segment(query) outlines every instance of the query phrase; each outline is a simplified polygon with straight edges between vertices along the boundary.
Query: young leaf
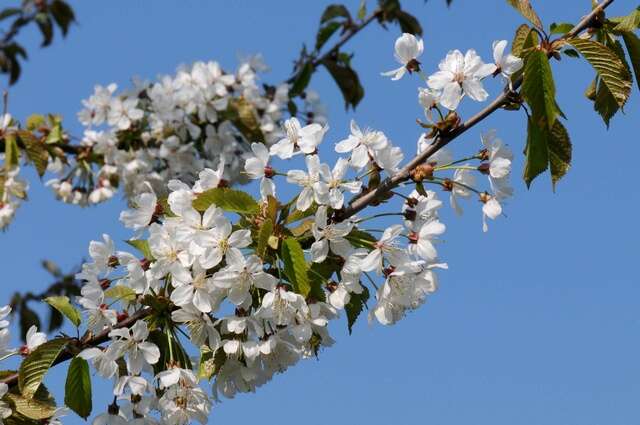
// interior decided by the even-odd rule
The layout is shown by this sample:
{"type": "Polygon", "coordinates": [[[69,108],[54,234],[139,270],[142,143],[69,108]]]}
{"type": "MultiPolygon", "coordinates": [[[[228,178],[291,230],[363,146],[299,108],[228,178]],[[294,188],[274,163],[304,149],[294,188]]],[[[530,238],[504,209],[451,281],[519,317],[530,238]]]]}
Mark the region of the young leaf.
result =
{"type": "MultiPolygon", "coordinates": [[[[316,41],[315,48],[318,52],[328,40],[338,29],[342,27],[342,24],[334,21],[335,22],[330,22],[323,26],[319,28],[316,37],[316,41]]],[[[295,82],[292,88],[292,90],[295,86],[295,82]]]]}
{"type": "Polygon", "coordinates": [[[50,6],[50,10],[53,17],[57,24],[61,30],[63,36],[66,36],[69,27],[71,23],[75,22],[75,17],[74,13],[72,9],[65,1],[59,0],[54,0],[50,6]]]}
{"type": "Polygon", "coordinates": [[[129,287],[122,285],[115,285],[104,292],[105,296],[114,300],[129,302],[136,300],[136,294],[134,290],[129,287]]]}
{"type": "Polygon", "coordinates": [[[252,103],[241,97],[242,98],[232,98],[229,102],[224,118],[230,120],[243,135],[251,142],[257,142],[264,143],[265,139],[260,127],[260,122],[258,118],[257,113],[252,103]]]}
{"type": "Polygon", "coordinates": [[[134,239],[124,241],[131,246],[137,249],[146,259],[150,260],[154,260],[154,257],[151,252],[148,240],[134,239]]]}
{"type": "Polygon", "coordinates": [[[533,30],[533,29],[526,24],[521,24],[516,30],[512,44],[512,54],[523,59],[527,50],[537,44],[537,34],[533,30]]]}
{"type": "Polygon", "coordinates": [[[296,238],[284,238],[281,248],[281,254],[284,265],[284,272],[288,279],[292,285],[295,292],[300,294],[304,297],[308,296],[311,289],[308,278],[307,273],[308,266],[302,249],[296,238]]]}
{"type": "Polygon", "coordinates": [[[524,79],[522,87],[522,94],[531,108],[534,122],[538,127],[546,126],[551,130],[559,112],[555,100],[555,87],[552,73],[548,58],[545,53],[539,50],[534,50],[528,56],[524,68],[524,79]]]}
{"type": "Polygon", "coordinates": [[[550,165],[551,177],[554,190],[558,181],[566,174],[570,167],[572,156],[572,145],[568,133],[566,129],[558,119],[556,121],[550,135],[548,150],[549,164],[550,165]]]}
{"type": "MultiPolygon", "coordinates": [[[[296,76],[291,88],[289,92],[289,97],[293,98],[303,93],[309,83],[313,73],[315,69],[311,62],[307,62],[300,70],[296,76]]],[[[321,29],[318,34],[318,38],[320,38],[320,33],[321,29]]],[[[327,40],[330,35],[330,33],[327,37],[327,40]]]]}
{"type": "Polygon", "coordinates": [[[531,5],[529,0],[506,0],[510,5],[520,12],[521,15],[532,23],[536,27],[541,30],[544,28],[538,16],[531,5]]]}
{"type": "Polygon", "coordinates": [[[345,238],[356,248],[367,248],[371,249],[373,245],[377,240],[374,236],[364,231],[354,228],[345,238]]]}
{"type": "Polygon", "coordinates": [[[5,147],[5,154],[4,158],[6,171],[10,171],[15,167],[19,165],[19,152],[15,134],[13,133],[8,133],[4,135],[5,147]]]}
{"type": "Polygon", "coordinates": [[[199,194],[193,202],[193,207],[200,212],[204,211],[213,204],[226,211],[231,212],[235,212],[241,214],[257,214],[260,209],[259,205],[251,196],[244,192],[228,188],[213,188],[199,194]]]}
{"type": "Polygon", "coordinates": [[[552,23],[550,26],[550,33],[553,34],[561,34],[559,35],[565,34],[572,30],[574,25],[569,23],[552,23]]]}
{"type": "MultiPolygon", "coordinates": [[[[25,418],[24,423],[31,425],[32,423],[36,424],[41,421],[46,423],[46,419],[52,417],[56,410],[55,402],[46,389],[43,391],[44,386],[42,385],[37,393],[41,393],[46,394],[47,398],[43,399],[37,395],[32,398],[23,397],[22,395],[12,392],[7,393],[6,397],[8,398],[13,405],[15,412],[9,419],[12,419],[17,413],[25,418]]],[[[6,419],[3,420],[9,425],[12,423],[6,419]]]]}
{"type": "Polygon", "coordinates": [[[640,27],[640,10],[637,8],[630,13],[630,14],[619,19],[619,21],[616,19],[609,19],[613,21],[618,21],[616,26],[614,28],[615,31],[632,32],[636,30],[636,29],[640,27]]]}
{"type": "Polygon", "coordinates": [[[65,404],[81,417],[85,420],[91,414],[92,408],[92,388],[88,362],[80,357],[74,357],[69,366],[65,386],[65,404]]]}
{"type": "Polygon", "coordinates": [[[627,68],[620,58],[611,50],[601,43],[591,40],[574,38],[567,41],[594,67],[601,81],[612,95],[619,107],[623,107],[629,97],[631,88],[631,77],[627,68]]]}
{"type": "Polygon", "coordinates": [[[422,37],[423,31],[422,27],[417,19],[412,15],[401,10],[396,13],[396,19],[403,33],[408,33],[422,37]]]}
{"type": "Polygon", "coordinates": [[[352,333],[352,329],[358,317],[363,310],[370,295],[367,287],[363,285],[363,290],[361,294],[351,293],[350,296],[350,301],[345,306],[345,310],[347,317],[348,331],[350,335],[352,333]]]}
{"type": "Polygon", "coordinates": [[[329,72],[338,86],[342,94],[345,101],[345,108],[348,109],[350,105],[354,110],[364,95],[364,89],[361,84],[357,74],[349,65],[344,63],[344,61],[339,61],[334,57],[330,57],[323,60],[322,63],[329,72]]]}
{"type": "Polygon", "coordinates": [[[64,349],[69,341],[68,338],[57,338],[46,342],[39,346],[22,361],[19,370],[19,377],[18,381],[20,390],[23,396],[27,398],[32,398],[40,386],[45,375],[58,356],[64,349]]]}
{"type": "Polygon", "coordinates": [[[365,19],[367,12],[366,0],[361,0],[360,3],[358,10],[357,18],[360,20],[361,20],[365,19]]]}
{"type": "Polygon", "coordinates": [[[53,24],[51,18],[44,12],[36,13],[35,20],[39,28],[43,38],[41,45],[43,47],[50,45],[53,39],[53,24]]]}
{"type": "Polygon", "coordinates": [[[338,4],[332,4],[327,7],[323,13],[319,22],[324,23],[334,19],[340,17],[344,18],[349,21],[351,20],[351,16],[349,11],[344,5],[338,4]]]}
{"type": "Polygon", "coordinates": [[[263,259],[265,258],[266,250],[267,250],[269,237],[272,236],[273,230],[273,221],[266,219],[262,224],[258,232],[257,240],[256,255],[263,259]]]}
{"type": "Polygon", "coordinates": [[[529,188],[531,183],[539,174],[544,172],[547,168],[549,160],[548,153],[548,131],[546,127],[542,127],[538,125],[529,118],[528,123],[527,141],[525,150],[526,156],[526,162],[523,176],[526,184],[529,188]]]}
{"type": "Polygon", "coordinates": [[[50,305],[66,317],[77,327],[81,324],[81,316],[77,309],[74,308],[67,296],[53,296],[51,297],[45,298],[45,302],[50,305]]]}
{"type": "Polygon", "coordinates": [[[614,96],[609,90],[607,86],[603,83],[601,79],[598,79],[598,82],[594,100],[594,108],[602,117],[608,129],[611,118],[616,114],[620,107],[614,96]]]}
{"type": "Polygon", "coordinates": [[[629,55],[634,72],[636,80],[636,84],[640,87],[640,40],[634,33],[630,32],[623,32],[622,35],[627,51],[629,55]]]}
{"type": "Polygon", "coordinates": [[[28,158],[34,165],[40,177],[42,177],[46,171],[48,164],[49,154],[44,144],[38,139],[29,131],[20,131],[18,134],[19,139],[25,147],[25,151],[28,158]]]}

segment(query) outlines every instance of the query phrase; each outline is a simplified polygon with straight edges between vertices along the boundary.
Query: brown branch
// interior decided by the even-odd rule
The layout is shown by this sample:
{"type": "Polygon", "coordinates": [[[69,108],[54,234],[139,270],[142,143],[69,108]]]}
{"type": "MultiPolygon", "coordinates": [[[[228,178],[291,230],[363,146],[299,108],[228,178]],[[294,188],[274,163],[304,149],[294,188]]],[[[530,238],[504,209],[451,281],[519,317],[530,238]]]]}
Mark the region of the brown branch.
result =
{"type": "MultiPolygon", "coordinates": [[[[127,328],[150,314],[152,310],[151,308],[143,308],[127,318],[119,322],[112,328],[106,329],[92,337],[72,338],[66,349],[60,353],[53,363],[52,366],[56,365],[71,359],[80,351],[86,348],[97,346],[109,340],[109,333],[114,329],[123,328],[127,328]]],[[[14,373],[1,380],[0,381],[10,386],[17,384],[19,373],[14,373]]]]}
{"type": "MultiPolygon", "coordinates": [[[[480,122],[507,103],[510,95],[519,88],[523,81],[522,75],[513,83],[511,88],[507,85],[500,96],[475,115],[447,134],[438,136],[430,146],[430,147],[415,157],[397,173],[381,182],[377,188],[353,200],[347,208],[337,214],[336,219],[342,221],[354,215],[375,201],[383,198],[392,190],[408,179],[411,171],[417,166],[423,163],[435,153],[452,141],[480,122]]],[[[590,27],[596,16],[616,0],[604,0],[578,23],[573,29],[564,35],[561,39],[566,39],[574,37],[586,29],[590,27]]]]}

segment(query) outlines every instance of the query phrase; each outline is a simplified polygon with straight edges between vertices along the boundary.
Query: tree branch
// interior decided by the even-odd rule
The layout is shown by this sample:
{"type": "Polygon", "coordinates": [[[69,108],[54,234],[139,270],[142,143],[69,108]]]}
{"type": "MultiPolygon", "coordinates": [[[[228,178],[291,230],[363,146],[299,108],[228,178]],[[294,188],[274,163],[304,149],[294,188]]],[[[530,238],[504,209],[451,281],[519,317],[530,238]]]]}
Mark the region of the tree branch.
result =
{"type": "MultiPolygon", "coordinates": [[[[408,179],[411,171],[417,166],[423,163],[439,150],[496,111],[506,104],[511,93],[519,88],[523,81],[522,76],[512,83],[512,89],[507,85],[500,96],[483,109],[450,132],[444,135],[437,136],[430,147],[415,157],[404,167],[392,176],[382,181],[376,189],[353,200],[347,208],[336,215],[336,221],[343,221],[357,213],[376,200],[381,199],[392,190],[408,179]]],[[[565,39],[574,37],[591,26],[594,18],[616,0],[604,0],[578,23],[573,29],[560,38],[565,39]]]]}
{"type": "MultiPolygon", "coordinates": [[[[66,349],[58,355],[52,366],[56,365],[71,359],[80,351],[86,348],[97,346],[109,340],[109,333],[114,329],[123,328],[127,328],[133,325],[139,320],[143,319],[149,315],[152,311],[152,309],[147,307],[142,309],[125,319],[119,322],[112,328],[103,330],[103,331],[92,337],[87,338],[86,336],[79,339],[75,338],[71,339],[66,349]]],[[[10,386],[17,384],[19,373],[14,373],[1,380],[0,381],[10,386]]]]}
{"type": "MultiPolygon", "coordinates": [[[[511,90],[507,86],[502,94],[486,107],[445,136],[438,136],[430,148],[426,150],[412,160],[402,169],[391,177],[384,180],[378,188],[353,201],[340,215],[339,219],[344,220],[352,216],[367,206],[379,197],[385,195],[400,184],[408,179],[410,171],[427,160],[430,156],[494,112],[506,103],[511,90]]],[[[129,327],[139,320],[144,319],[152,312],[152,308],[143,308],[129,317],[116,324],[113,328],[105,330],[90,338],[72,339],[70,343],[75,350],[67,349],[60,354],[53,363],[53,366],[66,361],[74,357],[76,352],[85,348],[99,345],[109,340],[109,332],[113,329],[129,327]]],[[[573,37],[590,27],[594,17],[616,0],[605,0],[585,17],[569,32],[562,37],[564,39],[573,37]]],[[[18,381],[18,373],[6,377],[0,381],[10,386],[15,385],[18,381]]],[[[355,32],[342,38],[334,48],[338,48],[356,33],[355,32]]],[[[522,77],[513,83],[513,90],[517,89],[522,83],[522,77]]],[[[376,13],[365,20],[367,24],[372,21],[376,13]]],[[[360,30],[366,25],[360,24],[360,30]]]]}

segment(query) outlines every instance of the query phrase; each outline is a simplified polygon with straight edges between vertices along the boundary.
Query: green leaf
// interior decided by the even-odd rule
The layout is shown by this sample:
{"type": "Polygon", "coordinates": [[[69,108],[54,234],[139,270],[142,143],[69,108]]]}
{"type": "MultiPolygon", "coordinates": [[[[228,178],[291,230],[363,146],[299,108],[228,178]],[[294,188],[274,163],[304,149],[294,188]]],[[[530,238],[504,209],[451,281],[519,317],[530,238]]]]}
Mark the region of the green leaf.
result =
{"type": "Polygon", "coordinates": [[[23,302],[20,309],[20,331],[22,340],[25,341],[27,332],[31,326],[35,326],[40,329],[42,328],[39,317],[33,310],[29,308],[26,302],[23,302]]]}
{"type": "Polygon", "coordinates": [[[377,240],[374,236],[364,231],[354,228],[345,238],[356,248],[366,248],[371,249],[377,240]]]}
{"type": "Polygon", "coordinates": [[[45,141],[46,144],[54,144],[63,141],[63,133],[60,120],[53,116],[53,122],[48,135],[45,141]]]}
{"type": "Polygon", "coordinates": [[[238,98],[234,98],[230,100],[224,118],[232,122],[236,127],[247,139],[250,143],[255,142],[265,143],[265,139],[260,127],[260,123],[255,106],[242,97],[238,98]]]}
{"type": "Polygon", "coordinates": [[[621,59],[617,56],[615,52],[598,42],[591,40],[574,38],[568,41],[591,64],[596,71],[602,82],[615,99],[619,107],[623,107],[629,97],[632,83],[630,74],[627,68],[621,59]]]}
{"type": "Polygon", "coordinates": [[[616,114],[620,107],[614,95],[609,90],[607,86],[603,83],[601,79],[598,79],[597,87],[595,95],[594,108],[602,117],[608,129],[611,118],[616,114]]]}
{"type": "MultiPolygon", "coordinates": [[[[309,217],[315,214],[317,210],[317,206],[315,203],[305,211],[301,211],[296,208],[293,212],[286,216],[285,224],[290,224],[302,219],[309,217]]],[[[293,203],[295,204],[295,199],[293,203]]]]}
{"type": "Polygon", "coordinates": [[[507,2],[519,12],[525,18],[530,22],[536,27],[541,30],[544,29],[540,19],[536,13],[531,5],[529,0],[507,0],[507,2]]]}
{"type": "Polygon", "coordinates": [[[20,8],[7,8],[1,11],[0,12],[0,21],[10,17],[13,16],[20,14],[23,10],[20,8]]]}
{"type": "Polygon", "coordinates": [[[370,295],[367,287],[363,285],[363,290],[361,294],[351,293],[350,296],[350,301],[345,306],[345,310],[347,317],[348,331],[350,335],[352,333],[352,329],[358,317],[363,310],[370,295]]]}
{"type": "Polygon", "coordinates": [[[18,131],[18,139],[23,143],[27,157],[34,165],[40,177],[42,177],[46,171],[49,160],[49,154],[44,144],[29,131],[18,131]]]}
{"type": "Polygon", "coordinates": [[[50,6],[50,10],[53,17],[60,29],[64,37],[67,34],[70,24],[75,21],[75,15],[72,9],[65,1],[59,0],[54,0],[50,6]]]}
{"type": "Polygon", "coordinates": [[[398,11],[396,14],[397,21],[400,26],[402,32],[420,36],[423,34],[423,30],[418,20],[412,15],[403,11],[398,11]]]}
{"type": "Polygon", "coordinates": [[[548,152],[552,183],[554,190],[558,181],[567,173],[571,165],[572,153],[572,146],[569,135],[566,129],[559,120],[557,120],[550,134],[549,147],[549,154],[548,152]]]}
{"type": "Polygon", "coordinates": [[[360,3],[358,10],[357,17],[360,21],[361,20],[365,19],[367,13],[367,9],[366,0],[361,0],[360,3]]]}
{"type": "MultiPolygon", "coordinates": [[[[342,24],[334,21],[335,22],[330,22],[325,25],[321,26],[318,31],[316,36],[316,40],[315,49],[318,51],[323,47],[326,42],[338,29],[342,27],[342,24]]],[[[311,65],[308,61],[306,65],[311,65]]]]}
{"type": "MultiPolygon", "coordinates": [[[[307,62],[300,70],[296,76],[294,80],[291,88],[289,92],[289,97],[293,98],[302,94],[308,85],[311,79],[313,73],[315,69],[311,62],[307,62]]],[[[320,31],[317,36],[319,37],[321,36],[320,31]]]]}
{"type": "Polygon", "coordinates": [[[576,50],[568,48],[565,49],[561,51],[568,56],[574,58],[579,58],[579,54],[576,50]]]}
{"type": "Polygon", "coordinates": [[[531,118],[528,121],[528,126],[527,141],[525,150],[526,156],[526,162],[524,172],[524,180],[528,187],[535,178],[546,170],[549,162],[548,149],[548,131],[546,127],[537,125],[531,118]]]}
{"type": "Polygon", "coordinates": [[[526,24],[522,24],[516,29],[512,43],[511,53],[518,57],[523,57],[523,51],[525,47],[525,44],[529,38],[530,33],[532,32],[532,28],[526,24]]]}
{"type": "Polygon", "coordinates": [[[179,367],[187,369],[192,369],[192,364],[187,353],[175,334],[171,332],[168,333],[172,336],[169,338],[166,333],[156,329],[149,334],[149,340],[158,346],[160,353],[160,360],[152,366],[156,374],[166,369],[171,362],[172,357],[175,364],[179,367]],[[169,344],[169,339],[171,342],[171,348],[169,344]]]}
{"type": "Polygon", "coordinates": [[[6,171],[10,171],[15,167],[19,165],[19,151],[16,139],[15,133],[7,133],[4,135],[5,147],[5,156],[4,158],[6,171]]]}
{"type": "Polygon", "coordinates": [[[636,80],[636,84],[640,87],[640,40],[634,33],[630,32],[623,32],[622,35],[633,68],[636,80]]]}
{"type": "Polygon", "coordinates": [[[81,324],[81,316],[77,309],[74,308],[67,296],[53,296],[44,299],[44,301],[61,313],[66,317],[77,327],[81,324]]]}
{"type": "Polygon", "coordinates": [[[524,173],[524,178],[528,188],[534,179],[549,167],[554,191],[557,183],[567,172],[571,166],[572,147],[567,130],[565,128],[559,120],[555,121],[553,128],[549,130],[545,127],[538,127],[532,120],[528,120],[528,135],[526,149],[526,163],[524,173]]]}
{"type": "Polygon", "coordinates": [[[268,241],[273,232],[273,222],[270,220],[265,220],[262,224],[258,232],[257,241],[256,253],[260,258],[264,259],[268,246],[268,241]]]}
{"type": "Polygon", "coordinates": [[[574,25],[570,23],[552,23],[550,26],[550,33],[553,34],[558,34],[562,35],[567,33],[573,29],[574,25]]]}
{"type": "Polygon", "coordinates": [[[633,32],[640,27],[640,11],[637,7],[637,9],[633,10],[629,15],[622,17],[614,28],[615,31],[633,32]]]}
{"type": "Polygon", "coordinates": [[[338,61],[336,57],[328,57],[321,62],[329,72],[338,86],[341,92],[345,102],[345,108],[348,109],[350,105],[354,109],[364,96],[364,89],[361,84],[357,74],[349,65],[344,63],[344,60],[338,61]]]}
{"type": "Polygon", "coordinates": [[[43,47],[50,45],[53,39],[53,24],[51,18],[44,12],[36,13],[35,20],[39,28],[43,38],[41,45],[43,47]]]}
{"type": "Polygon", "coordinates": [[[45,118],[43,115],[39,114],[32,114],[27,118],[26,123],[26,127],[29,131],[33,131],[45,125],[45,118]]]}
{"type": "MultiPolygon", "coordinates": [[[[7,393],[6,397],[7,397],[13,406],[14,411],[18,413],[18,414],[34,421],[41,421],[46,422],[47,419],[53,416],[56,410],[55,402],[49,394],[47,390],[45,394],[49,395],[49,399],[41,400],[37,397],[32,398],[28,398],[12,392],[7,393]]],[[[31,424],[31,421],[26,422],[31,424]]],[[[43,388],[44,386],[39,387],[43,388]]]]}
{"type": "Polygon", "coordinates": [[[80,357],[74,357],[71,362],[68,371],[65,386],[65,404],[85,420],[91,414],[92,408],[92,388],[88,362],[80,357]]]}
{"type": "Polygon", "coordinates": [[[526,58],[524,69],[524,80],[522,86],[522,94],[524,98],[531,107],[533,119],[535,124],[540,127],[546,125],[549,129],[552,128],[559,111],[555,99],[555,87],[552,73],[548,58],[543,51],[534,50],[526,58]]]}
{"type": "Polygon", "coordinates": [[[351,16],[349,11],[344,5],[338,4],[332,4],[327,7],[323,13],[319,22],[324,23],[334,19],[340,17],[344,18],[349,21],[351,20],[351,16]]]}
{"type": "Polygon", "coordinates": [[[260,210],[260,206],[251,196],[244,192],[228,188],[213,188],[199,194],[192,204],[195,209],[202,212],[213,204],[227,212],[233,212],[241,214],[257,214],[260,210]]]}
{"type": "Polygon", "coordinates": [[[226,354],[222,348],[217,349],[214,353],[208,346],[201,346],[201,353],[198,371],[198,377],[201,379],[205,379],[209,380],[218,373],[220,369],[224,364],[226,360],[226,354]]]}
{"type": "Polygon", "coordinates": [[[25,358],[22,362],[19,369],[19,387],[23,396],[27,398],[32,398],[40,386],[45,375],[56,359],[66,346],[69,340],[68,338],[57,338],[46,342],[38,347],[25,358]]]}
{"type": "Polygon", "coordinates": [[[132,239],[130,240],[126,240],[125,242],[139,251],[146,259],[151,260],[155,259],[152,253],[149,245],[148,240],[139,240],[132,239]]]}
{"type": "Polygon", "coordinates": [[[301,294],[306,298],[309,294],[311,290],[311,286],[308,279],[307,272],[308,268],[304,253],[298,241],[294,238],[284,238],[281,248],[281,254],[284,265],[284,271],[295,292],[301,294]]]}
{"type": "Polygon", "coordinates": [[[135,300],[137,296],[134,290],[126,286],[122,285],[115,285],[106,290],[104,293],[105,296],[114,300],[129,302],[131,302],[135,300]]]}

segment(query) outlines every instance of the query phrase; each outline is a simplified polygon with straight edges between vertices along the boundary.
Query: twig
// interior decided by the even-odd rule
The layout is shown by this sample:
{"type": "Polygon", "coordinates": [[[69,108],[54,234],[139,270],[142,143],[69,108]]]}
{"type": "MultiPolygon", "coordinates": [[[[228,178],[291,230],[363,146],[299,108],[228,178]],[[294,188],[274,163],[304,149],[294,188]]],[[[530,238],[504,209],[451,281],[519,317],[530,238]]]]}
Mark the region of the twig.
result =
{"type": "MultiPolygon", "coordinates": [[[[66,349],[57,356],[52,365],[53,366],[71,359],[75,356],[76,352],[85,348],[97,346],[109,340],[109,333],[114,329],[130,327],[138,321],[148,316],[152,310],[151,308],[143,308],[127,318],[119,322],[112,328],[104,330],[96,335],[85,340],[85,338],[72,338],[69,344],[75,349],[73,350],[66,349]]],[[[10,375],[9,375],[0,381],[10,386],[17,384],[19,373],[15,373],[10,375]]]]}
{"type": "MultiPolygon", "coordinates": [[[[410,172],[417,166],[423,163],[435,153],[500,108],[507,102],[510,94],[521,86],[523,79],[521,75],[517,80],[512,83],[512,87],[506,86],[502,94],[475,115],[447,134],[436,137],[430,147],[415,157],[404,167],[392,176],[382,181],[377,188],[352,201],[348,207],[338,213],[335,218],[338,221],[342,221],[354,215],[376,200],[380,199],[409,178],[410,172]]],[[[564,35],[562,39],[572,38],[589,27],[595,17],[616,0],[605,0],[586,16],[570,31],[564,35]]]]}

